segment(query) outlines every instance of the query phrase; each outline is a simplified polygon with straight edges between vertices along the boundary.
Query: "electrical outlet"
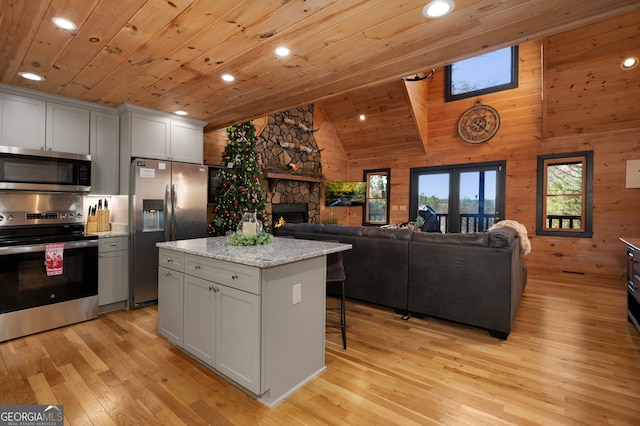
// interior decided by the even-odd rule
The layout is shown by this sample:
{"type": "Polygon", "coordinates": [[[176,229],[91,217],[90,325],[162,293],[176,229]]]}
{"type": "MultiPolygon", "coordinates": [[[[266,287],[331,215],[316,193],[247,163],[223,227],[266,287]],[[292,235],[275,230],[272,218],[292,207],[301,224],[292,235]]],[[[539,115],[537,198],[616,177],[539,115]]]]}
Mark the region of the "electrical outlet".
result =
{"type": "Polygon", "coordinates": [[[301,302],[301,283],[298,283],[292,286],[293,304],[297,304],[301,302]]]}

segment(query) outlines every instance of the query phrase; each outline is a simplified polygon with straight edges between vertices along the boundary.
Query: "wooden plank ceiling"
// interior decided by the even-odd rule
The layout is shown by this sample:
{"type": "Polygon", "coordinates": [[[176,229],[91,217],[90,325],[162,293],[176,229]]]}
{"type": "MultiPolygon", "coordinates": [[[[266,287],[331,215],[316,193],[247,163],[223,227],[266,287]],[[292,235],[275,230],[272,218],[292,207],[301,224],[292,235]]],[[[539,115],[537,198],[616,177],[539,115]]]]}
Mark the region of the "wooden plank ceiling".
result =
{"type": "MultiPolygon", "coordinates": [[[[188,110],[189,116],[209,122],[209,130],[321,100],[332,119],[347,115],[339,104],[339,99],[362,100],[369,94],[369,104],[377,108],[376,100],[388,95],[386,102],[399,96],[401,78],[487,51],[556,33],[640,9],[640,0],[458,0],[452,14],[437,20],[426,19],[420,13],[428,0],[132,0],[3,0],[0,4],[0,74],[2,82],[113,106],[126,102],[170,112],[179,109],[188,110]],[[63,16],[75,21],[79,29],[69,32],[56,28],[50,21],[55,16],[63,16]],[[45,82],[30,82],[17,76],[18,71],[34,71],[46,76],[45,82]],[[287,45],[293,53],[287,58],[278,58],[273,52],[278,45],[287,45]],[[225,72],[234,73],[236,81],[228,84],[219,78],[225,72]]],[[[355,153],[360,148],[355,141],[352,147],[355,153]]],[[[422,149],[416,144],[409,149],[422,149]]]]}

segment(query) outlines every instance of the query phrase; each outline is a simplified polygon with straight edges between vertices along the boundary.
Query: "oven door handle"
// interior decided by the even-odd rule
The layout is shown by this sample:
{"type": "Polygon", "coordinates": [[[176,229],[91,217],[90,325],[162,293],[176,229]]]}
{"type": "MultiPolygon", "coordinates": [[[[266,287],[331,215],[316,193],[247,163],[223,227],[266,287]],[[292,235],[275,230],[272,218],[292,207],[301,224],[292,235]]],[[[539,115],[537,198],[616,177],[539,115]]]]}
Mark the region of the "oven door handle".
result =
{"type": "MultiPolygon", "coordinates": [[[[25,253],[45,252],[47,244],[34,244],[36,245],[16,246],[0,247],[0,256],[25,253]]],[[[73,241],[64,242],[64,249],[71,249],[88,247],[99,246],[99,240],[95,239],[96,240],[91,240],[73,241]]]]}

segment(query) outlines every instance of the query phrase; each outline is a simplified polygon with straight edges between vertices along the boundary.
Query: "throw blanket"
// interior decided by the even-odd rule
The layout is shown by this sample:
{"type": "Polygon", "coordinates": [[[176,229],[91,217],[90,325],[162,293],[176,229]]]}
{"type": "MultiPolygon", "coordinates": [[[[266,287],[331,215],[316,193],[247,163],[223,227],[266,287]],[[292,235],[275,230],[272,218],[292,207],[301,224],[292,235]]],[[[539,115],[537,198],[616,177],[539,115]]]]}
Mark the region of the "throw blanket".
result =
{"type": "Polygon", "coordinates": [[[527,230],[525,226],[518,222],[513,220],[503,220],[498,222],[497,222],[490,227],[488,231],[498,228],[507,227],[513,228],[516,232],[518,236],[520,243],[520,256],[524,257],[531,252],[531,245],[528,236],[527,230]]]}

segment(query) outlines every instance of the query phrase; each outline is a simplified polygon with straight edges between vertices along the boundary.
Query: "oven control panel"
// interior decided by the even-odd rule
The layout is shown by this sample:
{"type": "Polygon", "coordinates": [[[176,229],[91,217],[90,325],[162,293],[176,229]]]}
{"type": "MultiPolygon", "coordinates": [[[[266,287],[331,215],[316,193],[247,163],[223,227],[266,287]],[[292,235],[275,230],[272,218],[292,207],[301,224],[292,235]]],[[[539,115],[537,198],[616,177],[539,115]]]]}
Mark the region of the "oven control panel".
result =
{"type": "Polygon", "coordinates": [[[13,191],[0,192],[0,228],[52,225],[71,225],[84,224],[87,213],[84,209],[83,198],[82,194],[56,193],[44,193],[13,191]]]}
{"type": "Polygon", "coordinates": [[[84,219],[82,212],[76,211],[68,211],[62,212],[51,211],[47,212],[0,212],[0,227],[5,226],[36,225],[51,224],[83,223],[84,219]]]}

